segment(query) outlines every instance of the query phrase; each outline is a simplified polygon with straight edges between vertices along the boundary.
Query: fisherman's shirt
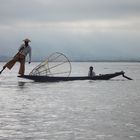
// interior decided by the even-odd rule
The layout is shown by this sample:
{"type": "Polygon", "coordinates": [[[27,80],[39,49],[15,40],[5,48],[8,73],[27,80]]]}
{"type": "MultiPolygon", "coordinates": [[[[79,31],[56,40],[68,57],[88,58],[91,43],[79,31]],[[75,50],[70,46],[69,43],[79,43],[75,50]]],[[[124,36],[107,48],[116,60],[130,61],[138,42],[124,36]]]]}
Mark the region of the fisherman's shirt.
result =
{"type": "Polygon", "coordinates": [[[18,52],[26,57],[27,55],[28,53],[29,55],[29,62],[31,62],[31,47],[28,45],[26,48],[25,44],[22,44],[19,48],[19,50],[20,52],[18,52]],[[20,51],[20,50],[21,50],[22,51],[20,51]]]}

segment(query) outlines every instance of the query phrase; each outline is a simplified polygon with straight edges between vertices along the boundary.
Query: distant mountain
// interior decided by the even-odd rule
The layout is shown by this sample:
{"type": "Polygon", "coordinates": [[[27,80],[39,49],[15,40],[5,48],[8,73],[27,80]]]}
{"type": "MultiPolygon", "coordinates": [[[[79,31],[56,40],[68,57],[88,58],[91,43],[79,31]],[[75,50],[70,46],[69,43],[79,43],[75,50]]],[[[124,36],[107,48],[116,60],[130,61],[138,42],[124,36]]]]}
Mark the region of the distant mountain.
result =
{"type": "MultiPolygon", "coordinates": [[[[140,62],[140,59],[133,59],[135,58],[129,59],[92,59],[84,58],[86,59],[80,58],[75,58],[71,57],[68,59],[72,62],[140,62]]],[[[11,57],[4,56],[0,56],[0,62],[5,62],[11,59],[11,57]]],[[[33,57],[32,60],[34,62],[41,62],[45,60],[45,59],[37,57],[33,57]]],[[[28,57],[26,60],[28,61],[28,57]]]]}
{"type": "Polygon", "coordinates": [[[10,58],[11,57],[4,56],[0,56],[0,62],[4,62],[9,60],[10,58]]]}

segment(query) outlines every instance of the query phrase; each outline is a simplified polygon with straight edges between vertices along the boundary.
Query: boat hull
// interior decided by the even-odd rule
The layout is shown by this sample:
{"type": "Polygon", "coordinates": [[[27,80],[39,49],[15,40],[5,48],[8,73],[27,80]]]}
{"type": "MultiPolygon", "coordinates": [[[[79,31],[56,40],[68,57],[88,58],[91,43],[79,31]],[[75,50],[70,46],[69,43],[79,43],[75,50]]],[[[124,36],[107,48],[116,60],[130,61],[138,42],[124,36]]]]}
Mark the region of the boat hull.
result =
{"type": "Polygon", "coordinates": [[[29,75],[19,76],[17,77],[28,79],[33,80],[37,82],[52,82],[63,81],[67,81],[82,80],[108,80],[115,77],[122,75],[124,75],[124,73],[122,70],[121,72],[117,72],[109,74],[105,74],[99,75],[92,77],[85,76],[71,77],[56,77],[42,76],[37,76],[29,75]]]}

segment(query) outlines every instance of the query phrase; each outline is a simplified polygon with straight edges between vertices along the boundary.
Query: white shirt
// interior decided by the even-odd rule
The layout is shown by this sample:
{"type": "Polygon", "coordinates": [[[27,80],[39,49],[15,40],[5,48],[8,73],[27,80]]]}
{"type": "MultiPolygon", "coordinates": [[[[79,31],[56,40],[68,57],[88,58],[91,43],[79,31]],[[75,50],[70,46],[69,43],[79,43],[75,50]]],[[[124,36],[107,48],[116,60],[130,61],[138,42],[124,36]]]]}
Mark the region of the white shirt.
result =
{"type": "Polygon", "coordinates": [[[19,50],[22,55],[27,56],[28,53],[29,55],[29,62],[31,62],[31,47],[28,45],[26,48],[25,44],[22,44],[19,48],[19,50]],[[23,49],[20,51],[20,50],[22,47],[23,49]]]}

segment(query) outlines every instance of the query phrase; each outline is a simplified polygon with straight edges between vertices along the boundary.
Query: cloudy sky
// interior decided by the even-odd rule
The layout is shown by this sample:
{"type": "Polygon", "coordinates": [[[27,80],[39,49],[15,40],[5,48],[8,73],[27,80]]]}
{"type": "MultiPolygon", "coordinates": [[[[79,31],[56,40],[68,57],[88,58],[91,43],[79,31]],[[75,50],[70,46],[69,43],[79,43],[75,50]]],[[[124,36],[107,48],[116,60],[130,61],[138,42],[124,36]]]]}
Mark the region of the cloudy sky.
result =
{"type": "Polygon", "coordinates": [[[64,53],[71,59],[75,58],[76,59],[88,60],[103,59],[113,60],[116,59],[135,59],[140,60],[140,0],[0,0],[0,55],[9,56],[13,56],[22,42],[23,38],[30,38],[31,40],[32,54],[34,58],[42,58],[46,57],[53,52],[60,52],[64,53]]]}

